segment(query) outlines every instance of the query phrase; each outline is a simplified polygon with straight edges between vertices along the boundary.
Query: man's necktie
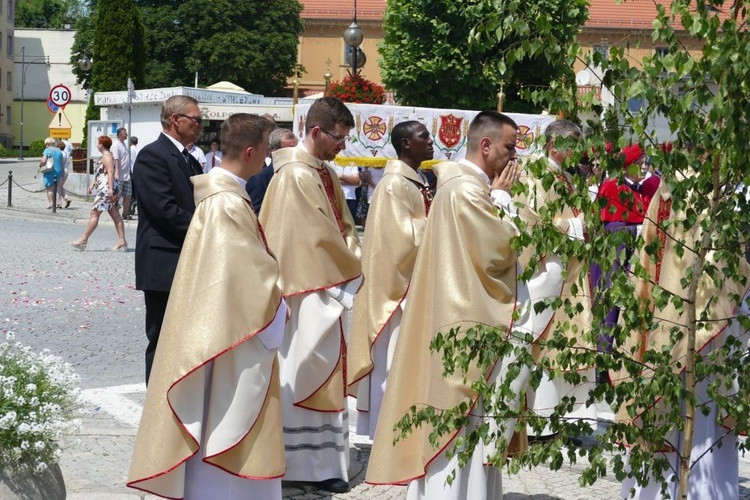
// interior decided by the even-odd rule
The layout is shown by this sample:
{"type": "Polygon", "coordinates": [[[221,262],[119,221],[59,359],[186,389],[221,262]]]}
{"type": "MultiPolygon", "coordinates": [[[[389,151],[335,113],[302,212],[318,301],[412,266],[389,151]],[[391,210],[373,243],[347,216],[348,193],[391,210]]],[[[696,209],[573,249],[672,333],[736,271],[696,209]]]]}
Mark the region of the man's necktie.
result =
{"type": "Polygon", "coordinates": [[[190,170],[193,175],[196,175],[201,173],[192,160],[192,156],[185,147],[182,152],[183,155],[188,166],[190,170]]]}

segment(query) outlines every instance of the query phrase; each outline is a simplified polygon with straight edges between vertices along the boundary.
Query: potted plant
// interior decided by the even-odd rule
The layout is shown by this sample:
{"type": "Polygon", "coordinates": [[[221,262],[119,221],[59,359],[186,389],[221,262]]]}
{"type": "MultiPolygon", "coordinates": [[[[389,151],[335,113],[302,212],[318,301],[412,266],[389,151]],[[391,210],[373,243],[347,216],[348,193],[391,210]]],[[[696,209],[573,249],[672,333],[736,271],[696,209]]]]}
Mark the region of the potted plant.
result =
{"type": "Polygon", "coordinates": [[[81,415],[80,392],[77,386],[78,378],[71,365],[46,350],[39,353],[32,352],[30,348],[14,341],[13,332],[6,334],[5,342],[0,344],[0,499],[15,498],[65,499],[65,487],[58,464],[61,452],[58,442],[63,435],[78,429],[81,415]]]}
{"type": "Polygon", "coordinates": [[[385,96],[384,87],[366,79],[360,74],[350,75],[340,81],[336,81],[331,84],[328,95],[339,99],[343,102],[374,104],[382,104],[385,100],[385,96]]]}

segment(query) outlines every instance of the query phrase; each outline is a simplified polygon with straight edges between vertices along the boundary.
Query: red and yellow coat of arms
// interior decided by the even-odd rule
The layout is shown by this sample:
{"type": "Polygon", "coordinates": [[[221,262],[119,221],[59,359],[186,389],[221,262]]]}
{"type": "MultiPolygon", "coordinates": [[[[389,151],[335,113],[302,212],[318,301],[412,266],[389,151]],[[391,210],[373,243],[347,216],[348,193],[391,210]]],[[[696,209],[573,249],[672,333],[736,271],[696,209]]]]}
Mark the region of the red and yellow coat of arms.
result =
{"type": "Polygon", "coordinates": [[[438,138],[446,147],[450,148],[458,144],[461,138],[461,125],[464,118],[457,117],[451,114],[447,115],[440,115],[440,124],[438,134],[438,138]]]}

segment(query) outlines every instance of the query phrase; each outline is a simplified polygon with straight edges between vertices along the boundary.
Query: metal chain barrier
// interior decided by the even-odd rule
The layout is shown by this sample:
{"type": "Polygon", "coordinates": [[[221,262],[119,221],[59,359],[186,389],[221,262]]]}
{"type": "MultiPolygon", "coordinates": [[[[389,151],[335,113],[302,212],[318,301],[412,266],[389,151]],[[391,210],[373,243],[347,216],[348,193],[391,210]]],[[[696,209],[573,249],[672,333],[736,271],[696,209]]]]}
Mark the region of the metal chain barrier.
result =
{"type": "MultiPolygon", "coordinates": [[[[31,190],[26,188],[13,178],[12,171],[8,171],[8,176],[4,181],[0,182],[0,188],[8,183],[7,196],[7,207],[12,207],[12,187],[14,185],[23,191],[32,194],[42,193],[46,190],[44,189],[31,190]]],[[[52,209],[53,213],[56,213],[56,207],[57,183],[57,179],[55,178],[53,197],[53,204],[52,209]]],[[[89,169],[89,161],[96,158],[86,157],[82,159],[76,159],[76,161],[84,161],[86,166],[84,173],[87,174],[89,169]]],[[[36,180],[39,172],[34,177],[36,180]]],[[[72,160],[71,162],[71,171],[72,169],[72,160]]]]}
{"type": "Polygon", "coordinates": [[[38,190],[30,190],[25,188],[14,179],[11,178],[13,184],[15,185],[22,190],[29,193],[39,193],[44,192],[44,189],[38,190]]]}
{"type": "MultiPolygon", "coordinates": [[[[13,177],[12,171],[9,171],[8,176],[0,185],[1,187],[7,184],[8,185],[7,194],[7,207],[10,208],[12,207],[12,191],[13,185],[26,192],[33,194],[41,193],[45,189],[39,190],[33,190],[27,189],[22,185],[17,182],[13,177]]],[[[34,178],[36,179],[36,175],[34,178]]]]}

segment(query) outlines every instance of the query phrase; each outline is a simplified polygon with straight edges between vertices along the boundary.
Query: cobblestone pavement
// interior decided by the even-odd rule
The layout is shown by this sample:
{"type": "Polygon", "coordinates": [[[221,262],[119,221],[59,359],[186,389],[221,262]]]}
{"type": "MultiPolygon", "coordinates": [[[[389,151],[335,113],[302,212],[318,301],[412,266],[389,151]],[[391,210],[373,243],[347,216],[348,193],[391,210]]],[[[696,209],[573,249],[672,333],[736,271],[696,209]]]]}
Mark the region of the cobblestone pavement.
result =
{"type": "MultiPolygon", "coordinates": [[[[142,294],[134,289],[134,264],[135,222],[126,223],[126,232],[131,251],[124,253],[108,251],[116,240],[115,231],[107,216],[92,237],[85,252],[72,251],[67,243],[80,236],[90,205],[81,198],[75,198],[71,208],[52,215],[47,209],[44,192],[30,193],[14,188],[12,209],[5,209],[7,186],[0,186],[0,300],[0,322],[3,332],[14,330],[17,339],[35,350],[49,349],[74,365],[78,373],[85,400],[85,412],[80,433],[64,440],[61,464],[70,500],[110,500],[144,498],[141,494],[124,486],[145,390],[143,383],[144,317],[142,294]]],[[[594,499],[608,500],[618,498],[621,485],[612,477],[601,478],[593,487],[581,488],[577,482],[583,465],[565,466],[555,473],[541,467],[510,477],[504,473],[503,482],[505,498],[513,500],[594,499]]],[[[362,483],[369,456],[369,444],[351,432],[352,443],[350,475],[353,488],[348,494],[333,495],[319,493],[307,484],[285,483],[284,497],[297,500],[332,499],[401,499],[405,497],[404,487],[372,487],[362,483]]],[[[24,187],[32,191],[39,188],[33,177],[36,167],[32,160],[24,163],[0,163],[0,182],[6,179],[8,170],[13,169],[14,177],[24,187]]],[[[750,499],[750,459],[744,458],[740,461],[741,498],[750,499]]]]}

